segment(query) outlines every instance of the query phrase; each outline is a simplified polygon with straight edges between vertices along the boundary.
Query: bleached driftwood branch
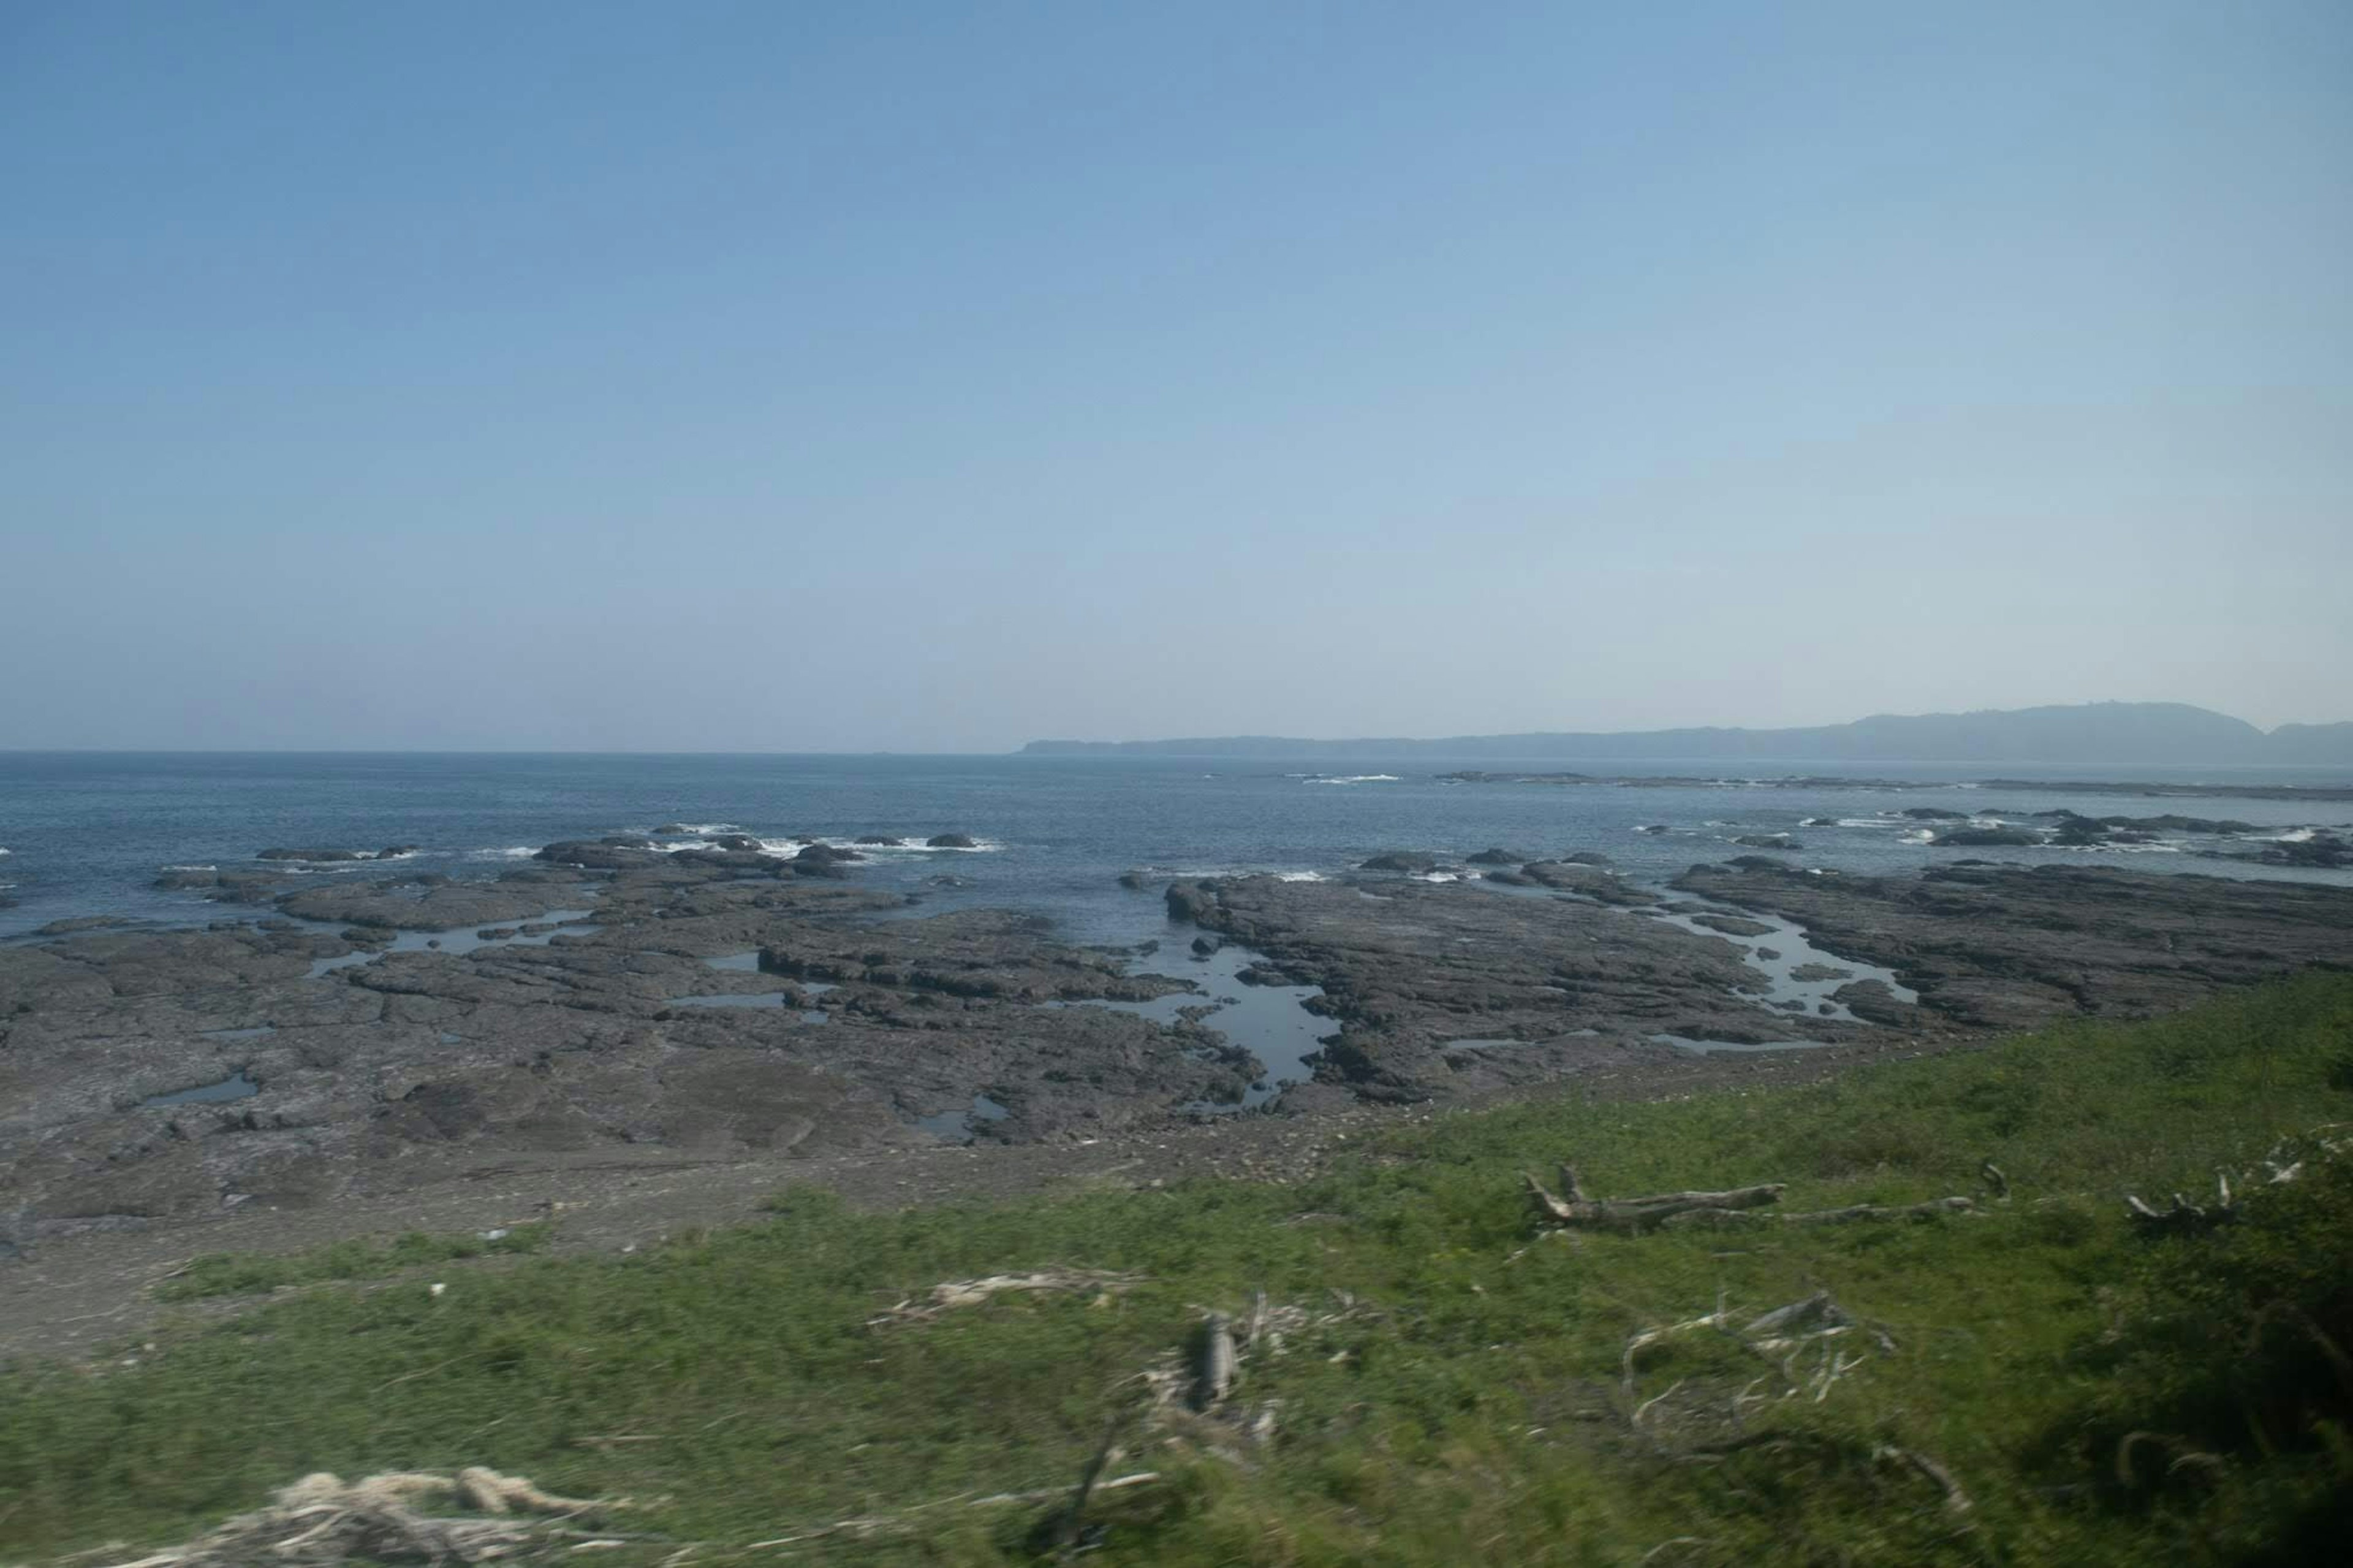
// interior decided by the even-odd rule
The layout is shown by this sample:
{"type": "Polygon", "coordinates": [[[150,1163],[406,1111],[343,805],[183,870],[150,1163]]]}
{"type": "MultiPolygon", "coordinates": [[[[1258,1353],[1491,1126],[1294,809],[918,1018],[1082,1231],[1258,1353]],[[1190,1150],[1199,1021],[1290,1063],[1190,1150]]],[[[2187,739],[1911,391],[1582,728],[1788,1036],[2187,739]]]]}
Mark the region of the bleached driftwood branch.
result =
{"type": "Polygon", "coordinates": [[[1532,1173],[1525,1176],[1529,1196],[1542,1221],[1572,1228],[1615,1230],[1637,1233],[1652,1229],[1681,1215],[1715,1211],[1730,1213],[1777,1204],[1786,1184],[1769,1184],[1717,1192],[1692,1191],[1610,1199],[1593,1199],[1583,1191],[1575,1166],[1564,1163],[1560,1168],[1561,1194],[1549,1192],[1532,1173]]]}
{"type": "Polygon", "coordinates": [[[1003,1274],[937,1284],[924,1300],[909,1297],[868,1321],[871,1328],[932,1321],[947,1310],[982,1304],[1002,1294],[1092,1291],[1116,1295],[1145,1282],[1142,1276],[1106,1270],[1062,1268],[1059,1268],[1018,1274],[1003,1274]]]}
{"type": "Polygon", "coordinates": [[[509,1554],[536,1542],[576,1535],[561,1528],[566,1521],[627,1507],[626,1500],[570,1499],[547,1493],[527,1479],[473,1466],[450,1476],[424,1472],[379,1474],[347,1483],[332,1474],[317,1472],[279,1490],[263,1509],[233,1517],[195,1541],[123,1564],[120,1568],[245,1568],[264,1562],[299,1568],[340,1564],[353,1559],[389,1562],[476,1562],[509,1554]],[[470,1517],[433,1517],[417,1511],[422,1507],[453,1502],[480,1510],[470,1517]]]}
{"type": "Polygon", "coordinates": [[[1598,1200],[1585,1193],[1573,1165],[1560,1166],[1561,1193],[1557,1196],[1530,1173],[1524,1179],[1540,1223],[1573,1229],[1611,1230],[1637,1234],[1668,1226],[1752,1224],[1815,1225],[1933,1217],[1940,1215],[1974,1212],[1978,1205],[1968,1197],[1952,1196],[1908,1205],[1854,1205],[1839,1209],[1791,1212],[1773,1210],[1787,1184],[1775,1183],[1719,1191],[1690,1191],[1598,1200]]]}

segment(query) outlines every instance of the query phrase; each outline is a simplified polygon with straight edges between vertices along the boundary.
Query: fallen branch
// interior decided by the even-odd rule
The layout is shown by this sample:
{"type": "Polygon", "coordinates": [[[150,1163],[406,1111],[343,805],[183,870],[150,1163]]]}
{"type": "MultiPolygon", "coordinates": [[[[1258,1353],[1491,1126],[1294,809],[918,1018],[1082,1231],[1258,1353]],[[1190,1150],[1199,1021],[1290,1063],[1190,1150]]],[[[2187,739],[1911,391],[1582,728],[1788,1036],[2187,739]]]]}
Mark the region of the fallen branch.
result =
{"type": "Polygon", "coordinates": [[[1767,1184],[1718,1192],[1692,1191],[1609,1199],[1594,1199],[1584,1193],[1573,1165],[1560,1166],[1561,1195],[1553,1194],[1531,1173],[1524,1178],[1540,1221],[1570,1228],[1614,1230],[1639,1233],[1655,1228],[1682,1215],[1714,1211],[1730,1213],[1777,1204],[1786,1184],[1767,1184]]]}
{"type": "Polygon", "coordinates": [[[279,1490],[269,1506],[230,1519],[195,1541],[121,1565],[124,1568],[247,1568],[259,1562],[321,1568],[358,1559],[388,1563],[476,1562],[509,1554],[532,1545],[578,1534],[561,1528],[569,1520],[628,1507],[626,1500],[572,1499],[547,1493],[528,1480],[475,1466],[448,1476],[432,1473],[386,1473],[349,1482],[320,1471],[279,1490]],[[472,1516],[434,1517],[417,1512],[420,1505],[454,1502],[480,1510],[472,1516]],[[521,1514],[554,1515],[553,1519],[527,1519],[521,1514]]]}
{"type": "MultiPolygon", "coordinates": [[[[930,1518],[944,1510],[983,1510],[1033,1505],[1062,1500],[1069,1496],[1069,1488],[1058,1487],[996,1494],[976,1498],[955,1497],[913,1506],[896,1514],[857,1517],[842,1520],[788,1535],[753,1542],[734,1551],[746,1552],[769,1550],[839,1537],[859,1539],[908,1532],[932,1522],[930,1518]]],[[[1165,1479],[1157,1472],[1145,1471],[1092,1483],[1088,1495],[1095,1497],[1155,1484],[1165,1479]]]]}
{"type": "MultiPolygon", "coordinates": [[[[1621,1354],[1622,1382],[1627,1398],[1635,1398],[1642,1352],[1677,1336],[1705,1330],[1757,1357],[1773,1370],[1732,1395],[1727,1415],[1736,1426],[1749,1405],[1804,1396],[1821,1404],[1839,1382],[1865,1364],[1872,1350],[1892,1354],[1897,1347],[1886,1334],[1865,1325],[1843,1309],[1827,1290],[1762,1313],[1737,1328],[1722,1296],[1714,1310],[1685,1321],[1640,1331],[1629,1338],[1621,1354]],[[1777,1373],[1781,1385],[1778,1394],[1761,1394],[1757,1389],[1777,1373]],[[1859,1332],[1870,1342],[1850,1353],[1844,1346],[1859,1332]]],[[[1645,1416],[1683,1385],[1683,1381],[1635,1406],[1631,1424],[1639,1429],[1645,1416]]]]}
{"type": "MultiPolygon", "coordinates": [[[[2211,1209],[2193,1203],[2179,1191],[2171,1194],[2171,1206],[2159,1210],[2131,1193],[2125,1195],[2128,1215],[2137,1230],[2144,1236],[2199,1235],[2237,1221],[2241,1212],[2228,1172],[2216,1172],[2217,1201],[2211,1209]]],[[[2260,1188],[2288,1184],[2299,1179],[2310,1159],[2337,1159],[2353,1149],[2353,1141],[2329,1136],[2348,1124],[2330,1122],[2310,1130],[2302,1135],[2281,1140],[2262,1161],[2263,1172],[2259,1177],[2242,1173],[2241,1182],[2260,1188]]]]}
{"type": "Polygon", "coordinates": [[[1725,1226],[1752,1223],[1805,1226],[1874,1221],[1926,1220],[1949,1214],[1978,1212],[1973,1199],[1956,1195],[1907,1205],[1855,1205],[1831,1210],[1759,1213],[1718,1208],[1692,1210],[1678,1214],[1662,1223],[1680,1227],[1698,1226],[1725,1226]]]}
{"type": "Polygon", "coordinates": [[[928,1299],[920,1302],[910,1297],[868,1321],[868,1327],[881,1327],[932,1321],[947,1310],[985,1303],[999,1295],[1013,1293],[1093,1291],[1113,1296],[1145,1282],[1142,1276],[1104,1270],[1054,1268],[1020,1274],[1007,1274],[944,1282],[934,1287],[928,1299]]]}

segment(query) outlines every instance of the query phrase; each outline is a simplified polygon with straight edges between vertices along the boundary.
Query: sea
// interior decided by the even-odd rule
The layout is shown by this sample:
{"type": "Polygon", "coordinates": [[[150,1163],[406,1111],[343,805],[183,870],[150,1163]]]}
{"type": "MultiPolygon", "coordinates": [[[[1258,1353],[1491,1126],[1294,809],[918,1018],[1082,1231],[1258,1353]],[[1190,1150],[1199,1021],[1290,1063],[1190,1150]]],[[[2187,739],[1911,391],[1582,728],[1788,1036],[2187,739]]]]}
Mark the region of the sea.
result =
{"type": "MultiPolygon", "coordinates": [[[[1118,885],[1131,868],[1158,879],[1246,872],[1330,879],[1386,850],[1427,851],[1454,862],[1492,846],[1538,856],[1599,851],[1629,878],[1662,882],[1693,864],[1752,852],[1736,838],[1789,834],[1791,865],[1866,873],[1902,872],[1966,856],[2032,864],[2106,864],[2153,871],[2273,877],[2353,885],[2353,873],[2251,866],[2213,852],[2353,824],[2353,803],[2079,794],[1968,783],[1990,775],[2047,783],[2116,777],[2172,784],[2348,784],[2342,769],[2052,769],[1928,763],[1867,764],[1874,782],[1778,788],[1772,780],[1858,772],[1856,763],[1741,762],[1734,777],[1719,763],[1582,763],[1582,773],[1691,776],[1674,784],[1581,784],[1449,780],[1456,770],[1556,772],[1559,763],[1378,758],[1302,762],[1151,756],[669,755],[343,753],[0,753],[0,941],[26,940],[58,920],[109,915],[177,926],[255,914],[153,886],[172,868],[250,866],[264,847],[415,848],[399,868],[461,879],[497,877],[552,841],[683,827],[664,840],[681,847],[719,832],[745,832],[789,855],[802,839],[906,838],[910,847],[871,851],[855,878],[920,900],[917,910],[987,904],[1046,914],[1069,942],[1124,945],[1164,931],[1159,900],[1118,885]],[[2168,833],[2151,844],[2087,849],[1934,847],[1908,809],[1922,806],[2014,822],[2060,806],[2091,816],[2172,814],[2246,821],[2256,830],[2232,841],[2168,833]],[[921,841],[940,834],[968,835],[976,848],[929,850],[921,841]]],[[[385,864],[302,867],[307,878],[381,877],[385,864]]]]}

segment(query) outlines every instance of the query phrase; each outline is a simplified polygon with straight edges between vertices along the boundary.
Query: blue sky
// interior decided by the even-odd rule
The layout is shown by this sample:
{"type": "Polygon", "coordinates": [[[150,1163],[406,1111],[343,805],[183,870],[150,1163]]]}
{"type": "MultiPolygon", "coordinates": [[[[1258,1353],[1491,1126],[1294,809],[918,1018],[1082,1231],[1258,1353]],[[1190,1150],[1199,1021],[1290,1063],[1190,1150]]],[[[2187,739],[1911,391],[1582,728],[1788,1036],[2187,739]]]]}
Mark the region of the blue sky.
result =
{"type": "Polygon", "coordinates": [[[2353,717],[2353,9],[2340,4],[1444,5],[81,5],[0,0],[0,745],[987,751],[1038,736],[1417,733],[1832,721],[1862,714],[2115,698],[2197,700],[2266,723],[2353,717]]]}

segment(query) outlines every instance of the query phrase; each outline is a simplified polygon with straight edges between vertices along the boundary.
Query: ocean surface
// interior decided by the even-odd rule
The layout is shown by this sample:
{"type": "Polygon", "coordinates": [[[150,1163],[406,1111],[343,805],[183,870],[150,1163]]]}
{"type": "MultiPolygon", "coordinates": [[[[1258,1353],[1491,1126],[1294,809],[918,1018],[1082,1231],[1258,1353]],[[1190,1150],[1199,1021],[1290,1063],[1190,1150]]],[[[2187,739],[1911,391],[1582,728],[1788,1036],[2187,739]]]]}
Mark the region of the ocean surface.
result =
{"type": "MultiPolygon", "coordinates": [[[[1877,873],[1976,858],[2353,883],[2353,873],[2263,868],[2210,857],[2221,841],[2172,833],[2157,844],[2102,849],[1932,848],[1905,809],[1930,805],[2010,820],[2061,806],[2086,814],[2237,818],[2274,836],[2353,822],[2353,803],[2077,795],[2031,788],[1765,787],[1733,778],[1655,787],[1450,782],[1436,776],[1460,766],[1507,771],[1510,762],[1369,758],[1289,764],[1259,759],[713,755],[154,754],[0,752],[0,940],[67,918],[111,914],[179,925],[259,913],[152,887],[164,868],[248,866],[261,848],[419,847],[401,870],[491,878],[548,842],[681,826],[772,838],[788,854],[792,837],[971,835],[978,849],[879,851],[852,875],[860,882],[920,894],[931,909],[981,903],[1041,911],[1072,942],[1124,943],[1161,933],[1160,900],[1117,887],[1118,874],[1138,867],[1161,875],[1255,871],[1330,877],[1384,849],[1425,850],[1457,858],[1493,845],[1543,855],[1599,850],[1630,877],[1662,880],[1692,864],[1748,852],[1734,837],[1788,832],[1802,845],[1792,863],[1877,873]]],[[[2136,782],[2348,784],[2340,770],[2137,768],[2136,782]]],[[[1983,764],[1871,764],[1875,778],[1953,782],[1989,772],[1983,764]]],[[[1799,760],[1741,765],[1755,779],[1857,770],[1799,760]]],[[[2052,780],[2111,777],[2116,770],[2010,767],[2001,775],[2052,780]]],[[[382,875],[379,864],[307,869],[317,878],[382,875]]],[[[1623,765],[1629,775],[1683,771],[1652,761],[1623,765]]]]}

